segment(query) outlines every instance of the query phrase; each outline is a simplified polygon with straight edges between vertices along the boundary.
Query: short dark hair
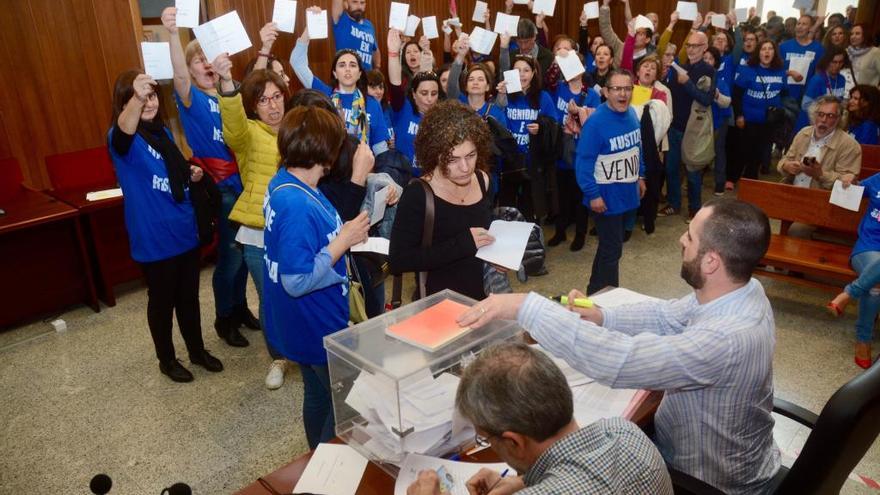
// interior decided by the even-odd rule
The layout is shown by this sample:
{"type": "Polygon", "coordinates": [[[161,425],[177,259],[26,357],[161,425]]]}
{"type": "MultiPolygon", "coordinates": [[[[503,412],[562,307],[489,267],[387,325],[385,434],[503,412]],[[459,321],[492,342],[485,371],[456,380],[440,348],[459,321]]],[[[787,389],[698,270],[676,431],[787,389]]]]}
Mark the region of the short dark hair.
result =
{"type": "Polygon", "coordinates": [[[367,77],[361,57],[355,50],[349,49],[341,49],[336,52],[331,67],[331,79],[332,85],[335,89],[339,83],[334,73],[336,65],[339,59],[340,58],[345,55],[353,55],[356,61],[360,72],[360,76],[355,86],[362,92],[365,93],[367,88],[367,77]]]}
{"type": "Polygon", "coordinates": [[[487,170],[491,151],[492,135],[485,121],[475,112],[458,101],[447,100],[436,103],[422,118],[414,143],[416,161],[422,169],[424,175],[433,174],[438,167],[445,176],[453,148],[467,141],[471,141],[477,150],[477,170],[487,170]]]}
{"type": "Polygon", "coordinates": [[[751,277],[752,272],[765,254],[769,245],[771,232],[768,218],[764,212],[756,206],[736,199],[723,198],[710,200],[703,206],[712,210],[704,225],[699,241],[701,254],[712,251],[720,256],[731,279],[738,282],[747,282],[751,277]]]}
{"type": "Polygon", "coordinates": [[[253,71],[245,77],[241,84],[240,92],[242,96],[243,105],[248,118],[257,120],[258,116],[256,110],[258,101],[265,91],[266,85],[271,82],[284,94],[285,110],[290,96],[290,92],[288,87],[280,76],[273,71],[265,69],[253,71]]]}
{"type": "Polygon", "coordinates": [[[418,115],[419,111],[414,98],[414,94],[417,92],[420,85],[425,82],[434,82],[437,84],[438,92],[438,100],[442,98],[443,92],[442,86],[440,83],[440,78],[438,74],[432,71],[427,72],[419,72],[414,75],[410,83],[407,93],[407,97],[412,107],[413,112],[418,115]]]}
{"type": "MultiPolygon", "coordinates": [[[[126,105],[134,95],[133,83],[136,78],[145,72],[139,69],[131,69],[123,72],[118,76],[114,84],[112,107],[112,117],[111,126],[116,124],[119,116],[126,105]]],[[[164,117],[163,107],[161,104],[161,86],[157,84],[153,86],[155,92],[160,103],[157,116],[161,121],[164,117]]]]}
{"type": "MultiPolygon", "coordinates": [[[[336,182],[343,181],[348,181],[352,175],[352,162],[354,153],[358,145],[358,140],[349,134],[344,141],[336,161],[328,173],[322,180],[328,180],[336,182]]],[[[340,110],[335,107],[330,99],[325,93],[312,89],[302,89],[291,98],[290,107],[292,109],[299,107],[313,107],[325,109],[335,115],[342,119],[340,110]]]]}
{"type": "Polygon", "coordinates": [[[488,88],[487,93],[487,97],[494,91],[494,87],[493,83],[494,79],[494,73],[487,64],[479,62],[470,65],[467,70],[462,73],[458,83],[461,90],[461,94],[466,94],[467,85],[467,81],[471,74],[475,72],[483,72],[486,78],[488,88]]]}
{"type": "Polygon", "coordinates": [[[522,38],[526,39],[536,37],[538,31],[537,27],[535,23],[529,19],[522,17],[518,22],[517,29],[516,38],[522,38]]]}
{"type": "Polygon", "coordinates": [[[843,66],[840,68],[846,68],[851,66],[847,51],[842,47],[830,45],[825,48],[825,51],[817,63],[816,68],[817,72],[826,72],[828,67],[835,57],[841,55],[844,57],[843,62],[843,66]]]}
{"type": "Polygon", "coordinates": [[[653,36],[653,29],[651,28],[644,27],[636,30],[636,34],[638,31],[643,30],[645,33],[646,38],[648,38],[649,42],[653,36]]]}
{"type": "MultiPolygon", "coordinates": [[[[266,69],[271,70],[273,62],[278,62],[282,66],[282,70],[287,71],[287,67],[282,59],[278,58],[274,55],[270,53],[267,57],[267,62],[266,69]]],[[[244,72],[245,76],[249,74],[254,70],[256,63],[259,59],[259,55],[258,57],[252,58],[245,67],[244,72]]]]}
{"type": "Polygon", "coordinates": [[[612,68],[608,73],[605,80],[605,88],[610,87],[611,83],[611,79],[615,76],[624,76],[628,77],[632,81],[636,80],[634,76],[629,70],[618,68],[612,68]]]}
{"type": "Polygon", "coordinates": [[[279,127],[277,143],[281,159],[279,167],[289,167],[310,169],[317,164],[331,169],[337,159],[340,148],[346,136],[346,132],[341,120],[336,114],[319,107],[296,107],[285,115],[279,127]]]}
{"type": "Polygon", "coordinates": [[[717,70],[720,66],[721,62],[721,54],[719,50],[713,46],[709,46],[706,51],[706,52],[711,54],[713,56],[714,60],[713,68],[717,70]]]}
{"type": "Polygon", "coordinates": [[[298,107],[307,107],[312,106],[322,108],[334,113],[334,114],[338,114],[339,110],[335,107],[329,97],[322,92],[314,89],[302,89],[293,96],[290,101],[290,109],[298,107]]]}
{"type": "Polygon", "coordinates": [[[532,80],[524,95],[527,99],[530,107],[534,109],[540,108],[540,104],[542,88],[542,83],[543,79],[540,65],[535,58],[528,55],[520,54],[516,54],[511,62],[511,68],[513,68],[517,62],[524,62],[529,65],[533,72],[532,80]]]}
{"type": "Polygon", "coordinates": [[[758,67],[760,64],[760,53],[761,49],[765,44],[769,43],[773,46],[774,52],[773,58],[770,64],[770,68],[776,70],[782,69],[784,65],[779,53],[778,45],[773,40],[766,39],[759,44],[751,54],[749,58],[748,65],[752,67],[758,67]]]}
{"type": "Polygon", "coordinates": [[[380,70],[376,69],[372,69],[367,72],[367,85],[371,87],[380,86],[385,87],[385,79],[384,74],[380,70]]]}
{"type": "Polygon", "coordinates": [[[504,343],[487,348],[464,371],[458,386],[455,400],[457,410],[478,428],[496,436],[508,432],[518,433],[537,441],[544,441],[559,433],[573,419],[573,404],[572,393],[564,375],[552,359],[541,351],[522,343],[504,343]]]}

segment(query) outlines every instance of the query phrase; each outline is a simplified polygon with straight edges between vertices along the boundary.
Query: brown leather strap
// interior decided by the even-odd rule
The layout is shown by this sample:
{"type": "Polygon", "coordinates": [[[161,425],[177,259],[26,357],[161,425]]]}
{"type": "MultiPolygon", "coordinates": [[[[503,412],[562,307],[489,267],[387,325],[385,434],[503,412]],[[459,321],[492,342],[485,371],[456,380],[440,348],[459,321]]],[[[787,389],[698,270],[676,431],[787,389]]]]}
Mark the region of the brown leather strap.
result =
{"type": "MultiPolygon", "coordinates": [[[[433,191],[428,183],[421,179],[413,179],[410,183],[417,182],[421,184],[425,194],[425,217],[423,225],[423,232],[421,244],[421,248],[429,248],[432,244],[433,230],[435,215],[435,199],[433,191]]],[[[392,308],[400,307],[402,303],[402,274],[394,276],[392,288],[392,308]]],[[[419,298],[426,298],[426,290],[427,272],[418,272],[419,298]]]]}

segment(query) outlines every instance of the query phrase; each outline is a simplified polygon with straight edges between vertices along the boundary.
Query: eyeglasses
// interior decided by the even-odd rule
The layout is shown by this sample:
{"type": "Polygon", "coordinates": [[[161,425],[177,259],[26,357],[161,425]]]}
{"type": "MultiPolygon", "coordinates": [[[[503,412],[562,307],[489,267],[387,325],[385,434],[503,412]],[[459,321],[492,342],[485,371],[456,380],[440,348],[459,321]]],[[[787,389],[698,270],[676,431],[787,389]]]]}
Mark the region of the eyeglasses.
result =
{"type": "Polygon", "coordinates": [[[475,434],[474,440],[476,445],[481,448],[487,448],[491,446],[490,439],[495,435],[484,436],[478,435],[480,434],[475,434]]]}
{"type": "Polygon", "coordinates": [[[616,93],[631,93],[635,87],[631,86],[610,86],[606,88],[609,92],[616,93]]]}
{"type": "Polygon", "coordinates": [[[258,99],[257,104],[260,107],[267,107],[271,101],[277,104],[281,104],[283,102],[284,96],[282,92],[278,92],[270,97],[262,96],[258,99]]]}
{"type": "Polygon", "coordinates": [[[838,117],[838,114],[833,112],[831,113],[827,113],[819,111],[818,112],[817,110],[816,115],[818,119],[824,119],[828,118],[830,119],[834,119],[838,117]]]}
{"type": "Polygon", "coordinates": [[[694,49],[706,46],[706,43],[695,44],[687,43],[685,45],[687,49],[694,49]]]}

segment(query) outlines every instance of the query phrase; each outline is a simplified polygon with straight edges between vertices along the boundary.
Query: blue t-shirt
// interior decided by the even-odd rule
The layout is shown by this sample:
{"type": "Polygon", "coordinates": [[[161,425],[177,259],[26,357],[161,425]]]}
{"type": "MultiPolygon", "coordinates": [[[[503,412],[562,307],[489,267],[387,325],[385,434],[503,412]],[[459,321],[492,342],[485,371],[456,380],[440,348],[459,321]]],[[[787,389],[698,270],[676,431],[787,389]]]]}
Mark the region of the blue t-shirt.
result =
{"type": "Polygon", "coordinates": [[[860,223],[858,233],[858,238],[853,248],[851,257],[866,251],[880,251],[880,172],[861,182],[861,185],[865,187],[863,197],[868,198],[868,206],[865,214],[860,223]]]}
{"type": "MultiPolygon", "coordinates": [[[[216,158],[231,162],[235,161],[223,138],[221,116],[217,97],[208,94],[191,83],[190,88],[190,106],[186,107],[178,94],[174,90],[174,96],[187,142],[192,150],[194,157],[203,158],[216,158]]],[[[243,189],[240,174],[236,172],[216,184],[221,187],[230,187],[239,195],[243,189]]]]}
{"type": "Polygon", "coordinates": [[[728,85],[733,81],[734,77],[734,73],[735,65],[733,62],[731,54],[722,55],[720,64],[716,72],[716,80],[723,80],[729,83],[728,85]]]}
{"type": "Polygon", "coordinates": [[[784,63],[784,71],[787,72],[790,68],[792,58],[805,57],[810,60],[809,68],[807,74],[801,74],[804,78],[800,84],[788,84],[787,87],[789,96],[799,101],[803,95],[805,90],[805,86],[814,75],[817,63],[824,53],[824,49],[818,41],[813,41],[805,46],[803,46],[794,38],[779,44],[779,53],[784,63]]]}
{"type": "MultiPolygon", "coordinates": [[[[388,128],[386,127],[384,115],[381,105],[376,99],[369,95],[363,93],[365,99],[367,116],[368,136],[369,145],[373,147],[388,140],[390,136],[388,128]]],[[[357,126],[353,125],[348,122],[351,115],[351,110],[354,98],[354,93],[345,94],[340,92],[340,102],[343,112],[343,118],[346,123],[346,127],[349,134],[359,138],[357,126]]],[[[312,88],[322,92],[329,97],[333,94],[333,89],[318,78],[313,76],[312,88]]]]}
{"type": "Polygon", "coordinates": [[[540,94],[540,99],[539,108],[532,108],[527,97],[521,93],[513,95],[508,95],[508,101],[506,109],[508,128],[517,142],[520,152],[528,154],[529,139],[530,135],[527,128],[527,125],[535,122],[540,114],[551,118],[556,119],[557,113],[551,97],[546,91],[542,90],[540,94]]]}
{"type": "Polygon", "coordinates": [[[762,67],[743,66],[739,76],[736,81],[736,85],[741,87],[745,90],[742,103],[744,118],[746,122],[757,123],[766,123],[766,111],[769,106],[782,106],[780,97],[782,90],[785,86],[785,73],[783,69],[773,69],[762,67]]]}
{"type": "MultiPolygon", "coordinates": [[[[504,109],[500,107],[491,100],[487,100],[476,113],[485,119],[487,115],[492,117],[502,125],[507,127],[507,117],[504,109]]],[[[467,95],[463,94],[459,94],[459,101],[469,108],[469,101],[467,95]]]]}
{"type": "Polygon", "coordinates": [[[588,208],[591,200],[601,197],[607,206],[606,215],[618,215],[637,208],[640,202],[638,180],[645,175],[645,165],[641,159],[642,151],[640,123],[633,108],[629,108],[624,112],[614,112],[607,103],[600,106],[584,124],[576,152],[575,166],[577,181],[584,194],[583,202],[588,208]]]}
{"type": "Polygon", "coordinates": [[[813,101],[826,94],[835,96],[840,99],[844,99],[846,95],[845,89],[846,83],[845,77],[839,74],[835,77],[831,77],[824,73],[817,73],[808,81],[803,97],[801,107],[794,129],[794,134],[809,124],[809,116],[806,110],[813,101]]]}
{"type": "Polygon", "coordinates": [[[414,110],[410,101],[407,97],[399,111],[392,111],[392,117],[395,140],[395,148],[407,157],[410,161],[412,165],[412,172],[414,177],[420,177],[422,173],[421,169],[416,162],[414,152],[414,140],[418,132],[419,124],[423,116],[414,110]]]}
{"type": "Polygon", "coordinates": [[[873,120],[867,120],[857,126],[849,128],[848,132],[859,144],[876,145],[880,142],[880,128],[873,120]]]}
{"type": "MultiPolygon", "coordinates": [[[[584,88],[583,91],[576,95],[571,91],[569,85],[561,82],[553,93],[553,97],[555,101],[557,113],[556,120],[563,127],[569,117],[568,108],[568,104],[571,100],[575,100],[576,104],[581,107],[598,108],[601,104],[601,96],[592,88],[584,88]]],[[[557,160],[557,168],[564,170],[572,170],[573,166],[561,158],[557,160]]]]}
{"type": "MultiPolygon", "coordinates": [[[[150,146],[141,136],[136,134],[127,155],[119,155],[111,144],[109,148],[118,180],[124,194],[124,212],[126,227],[129,236],[132,259],[142,263],[152,262],[171,258],[196,248],[199,242],[194,210],[189,198],[189,189],[185,187],[185,200],[178,204],[172,195],[165,163],[160,154],[150,146]]],[[[108,133],[108,143],[110,143],[113,127],[108,133]]]]}
{"type": "Polygon", "coordinates": [[[336,51],[344,49],[351,49],[357,52],[363,62],[364,70],[371,70],[373,66],[373,58],[374,54],[377,49],[376,34],[375,28],[369,20],[363,18],[360,22],[356,22],[347,12],[343,12],[337,23],[333,25],[333,29],[336,51]]]}
{"type": "MultiPolygon", "coordinates": [[[[319,190],[311,188],[282,167],[268,185],[264,206],[265,226],[264,234],[265,250],[263,276],[263,292],[266,321],[265,330],[269,343],[287,359],[304,364],[326,364],[327,359],[323,344],[323,337],[347,326],[349,316],[348,283],[334,284],[294,298],[284,290],[282,275],[312,274],[316,255],[338,235],[343,222],[330,202],[319,190]]],[[[346,262],[341,257],[332,267],[340,277],[346,277],[346,262]]]]}
{"type": "MultiPolygon", "coordinates": [[[[731,117],[733,111],[732,108],[732,104],[725,108],[720,108],[713,98],[712,108],[713,122],[713,129],[717,129],[731,117]]],[[[722,95],[729,97],[731,96],[731,89],[728,80],[719,77],[716,83],[716,87],[722,95]]]]}

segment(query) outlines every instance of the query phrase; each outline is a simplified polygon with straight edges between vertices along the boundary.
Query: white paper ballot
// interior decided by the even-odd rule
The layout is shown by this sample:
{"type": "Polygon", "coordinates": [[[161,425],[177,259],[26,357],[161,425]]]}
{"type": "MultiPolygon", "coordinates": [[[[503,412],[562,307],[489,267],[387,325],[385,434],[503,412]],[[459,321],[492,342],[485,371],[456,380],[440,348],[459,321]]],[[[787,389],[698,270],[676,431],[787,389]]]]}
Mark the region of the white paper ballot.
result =
{"type": "Polygon", "coordinates": [[[141,42],[141,47],[143,56],[145,73],[156,80],[169,79],[173,79],[173,68],[170,53],[170,44],[167,42],[141,42]]]}
{"type": "Polygon", "coordinates": [[[388,239],[380,237],[369,237],[367,240],[350,248],[350,252],[372,252],[387,255],[389,254],[390,242],[388,239]]]}
{"type": "Polygon", "coordinates": [[[585,72],[585,69],[576,52],[568,52],[568,55],[564,57],[556,56],[555,60],[561,71],[566,81],[570,81],[585,72]]]}
{"type": "Polygon", "coordinates": [[[514,4],[523,5],[528,5],[529,1],[530,0],[514,0],[513,2],[514,4]]]}
{"type": "Polygon", "coordinates": [[[199,25],[199,12],[200,4],[199,0],[176,0],[175,5],[177,10],[176,17],[176,23],[177,27],[193,28],[199,25]]]}
{"type": "Polygon", "coordinates": [[[859,211],[865,187],[863,186],[851,185],[844,190],[841,180],[836,180],[833,185],[832,192],[830,198],[830,203],[852,211],[859,211]]]}
{"type": "Polygon", "coordinates": [[[395,29],[402,32],[406,30],[409,10],[409,4],[407,4],[396,2],[392,2],[390,7],[389,24],[389,29],[395,29]]]}
{"type": "Polygon", "coordinates": [[[516,222],[496,220],[490,224],[489,234],[496,239],[492,244],[479,248],[475,257],[493,264],[513,270],[518,270],[521,263],[528,240],[535,224],[528,222],[516,222]]]}
{"type": "Polygon", "coordinates": [[[122,188],[114,188],[105,190],[90,192],[86,193],[86,200],[91,202],[92,201],[96,201],[123,196],[122,188]]]}
{"type": "Polygon", "coordinates": [[[447,21],[450,26],[454,26],[461,27],[461,23],[460,18],[456,17],[454,17],[447,20],[447,21]]]}
{"type": "Polygon", "coordinates": [[[717,28],[724,29],[726,28],[726,23],[727,17],[722,14],[715,14],[711,16],[711,22],[712,26],[717,28]]]}
{"type": "Polygon", "coordinates": [[[484,22],[484,18],[488,8],[488,4],[486,2],[478,0],[476,1],[472,18],[472,21],[482,23],[484,22]]]}
{"type": "Polygon", "coordinates": [[[504,463],[474,463],[462,462],[415,454],[408,454],[401,465],[395,484],[394,495],[406,495],[408,487],[417,480],[419,472],[423,470],[443,470],[449,482],[450,489],[447,495],[465,495],[469,494],[465,483],[483,467],[501,473],[508,469],[508,476],[515,476],[516,471],[504,463]]]}
{"type": "Polygon", "coordinates": [[[384,216],[385,212],[388,195],[394,186],[387,186],[375,192],[373,200],[372,210],[370,218],[370,224],[371,226],[381,221],[384,216]]]}
{"type": "Polygon", "coordinates": [[[488,55],[490,54],[492,50],[498,35],[497,33],[486,30],[478,26],[476,26],[469,37],[471,50],[477,53],[488,55]]]}
{"type": "Polygon", "coordinates": [[[794,0],[792,7],[796,9],[812,9],[813,5],[813,0],[794,0]]]}
{"type": "Polygon", "coordinates": [[[789,76],[787,79],[787,83],[791,85],[805,85],[806,83],[810,64],[813,59],[805,56],[792,56],[789,60],[789,65],[788,70],[797,72],[804,77],[799,81],[796,81],[793,77],[789,76]]]}
{"type": "Polygon", "coordinates": [[[494,32],[502,35],[506,33],[514,37],[517,33],[517,27],[519,20],[519,16],[506,14],[502,12],[498,12],[496,15],[496,19],[494,27],[494,32]]]}
{"type": "Polygon", "coordinates": [[[408,15],[406,26],[404,31],[404,35],[410,37],[415,36],[418,27],[421,20],[418,16],[412,15],[408,15]]]}
{"type": "Polygon", "coordinates": [[[225,52],[232,55],[251,47],[251,42],[236,10],[232,11],[203,24],[195,27],[193,31],[208,61],[213,61],[216,57],[225,52]]]}
{"type": "Polygon", "coordinates": [[[272,22],[276,23],[280,31],[291,33],[294,33],[297,2],[294,0],[275,0],[272,18],[272,22]]]}
{"type": "Polygon", "coordinates": [[[360,483],[367,465],[368,460],[350,446],[325,443],[321,443],[314,452],[293,491],[295,493],[318,493],[324,495],[349,495],[355,493],[360,483]]]}
{"type": "Polygon", "coordinates": [[[698,6],[696,2],[678,1],[676,9],[678,11],[680,20],[692,21],[696,19],[698,12],[698,6]]]}
{"type": "Polygon", "coordinates": [[[429,16],[421,19],[421,21],[423,32],[427,39],[434,39],[439,38],[439,33],[437,24],[437,20],[436,16],[429,16]]]}
{"type": "Polygon", "coordinates": [[[504,72],[503,75],[504,81],[506,84],[506,90],[508,94],[514,94],[512,93],[522,92],[521,79],[520,81],[519,71],[516,69],[512,69],[504,72]]]}
{"type": "Polygon", "coordinates": [[[584,7],[584,12],[588,19],[599,19],[599,1],[593,1],[585,4],[584,7]]]}
{"type": "Polygon", "coordinates": [[[554,15],[556,0],[534,0],[533,5],[532,12],[535,14],[543,14],[550,17],[554,15]]]}
{"type": "Polygon", "coordinates": [[[313,13],[309,11],[306,11],[306,19],[309,38],[313,40],[318,39],[324,39],[328,38],[328,18],[326,10],[322,10],[318,13],[313,13]]]}
{"type": "Polygon", "coordinates": [[[653,31],[654,27],[653,23],[650,19],[643,15],[638,15],[635,19],[635,23],[634,27],[636,31],[640,29],[649,29],[653,31]]]}
{"type": "Polygon", "coordinates": [[[736,7],[735,12],[737,23],[742,23],[748,21],[748,8],[737,8],[736,7]]]}
{"type": "Polygon", "coordinates": [[[616,288],[599,294],[595,294],[590,297],[594,304],[603,308],[609,308],[648,301],[660,301],[660,299],[623,288],[616,288]]]}

